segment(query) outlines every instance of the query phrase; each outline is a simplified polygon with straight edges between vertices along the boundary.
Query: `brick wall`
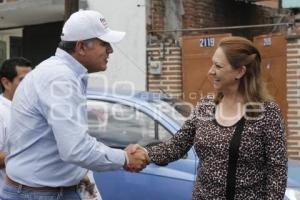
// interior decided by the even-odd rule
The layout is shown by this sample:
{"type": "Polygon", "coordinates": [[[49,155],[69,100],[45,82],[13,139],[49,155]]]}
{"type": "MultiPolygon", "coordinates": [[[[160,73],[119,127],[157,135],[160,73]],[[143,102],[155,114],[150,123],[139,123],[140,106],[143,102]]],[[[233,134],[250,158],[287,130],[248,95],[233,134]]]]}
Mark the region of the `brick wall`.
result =
{"type": "Polygon", "coordinates": [[[288,143],[289,157],[300,161],[300,37],[297,39],[288,39],[287,60],[287,85],[288,115],[288,131],[289,129],[288,138],[288,143]]]}
{"type": "MultiPolygon", "coordinates": [[[[184,0],[183,5],[185,13],[183,16],[183,21],[182,28],[199,28],[231,26],[246,25],[270,23],[273,23],[273,16],[275,16],[277,11],[274,9],[264,7],[242,2],[237,2],[234,0],[184,0]]],[[[148,30],[158,30],[164,29],[165,25],[164,19],[165,13],[165,6],[162,0],[150,0],[151,2],[150,7],[151,5],[150,13],[148,13],[151,17],[152,20],[151,25],[147,26],[148,30]]],[[[254,28],[250,29],[228,30],[209,31],[201,32],[200,33],[220,33],[231,32],[235,35],[239,35],[244,36],[251,38],[255,35],[258,35],[268,33],[273,30],[271,28],[254,28]]],[[[184,32],[184,34],[199,34],[199,32],[184,32]]]]}
{"type": "Polygon", "coordinates": [[[161,61],[162,65],[161,75],[154,75],[149,73],[149,66],[148,69],[148,90],[154,92],[160,92],[162,90],[172,96],[180,98],[182,97],[182,79],[181,56],[181,47],[176,43],[172,40],[168,40],[158,43],[156,42],[148,44],[147,53],[148,67],[152,61],[161,61]]]}
{"type": "Polygon", "coordinates": [[[164,27],[164,18],[165,6],[162,0],[149,0],[151,1],[150,6],[151,6],[150,11],[151,12],[147,14],[150,15],[151,21],[151,25],[147,28],[150,29],[155,29],[155,30],[159,29],[163,29],[164,27]]]}
{"type": "Polygon", "coordinates": [[[239,11],[232,12],[238,4],[232,0],[223,1],[215,0],[184,0],[183,3],[185,11],[185,14],[183,18],[184,23],[183,24],[184,28],[194,28],[207,27],[224,26],[227,24],[231,26],[237,24],[238,18],[233,17],[233,13],[239,11]]]}

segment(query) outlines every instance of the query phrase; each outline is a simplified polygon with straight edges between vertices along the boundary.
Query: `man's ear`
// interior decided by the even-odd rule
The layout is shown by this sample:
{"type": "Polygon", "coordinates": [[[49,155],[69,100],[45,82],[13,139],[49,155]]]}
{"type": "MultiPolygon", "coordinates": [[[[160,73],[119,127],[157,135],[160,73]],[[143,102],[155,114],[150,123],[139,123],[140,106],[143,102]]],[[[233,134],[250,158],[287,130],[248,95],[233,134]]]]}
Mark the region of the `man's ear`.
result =
{"type": "Polygon", "coordinates": [[[82,41],[77,41],[76,44],[75,49],[75,53],[76,51],[79,55],[84,56],[85,54],[86,47],[82,41]]]}
{"type": "Polygon", "coordinates": [[[246,66],[243,66],[237,69],[238,71],[237,77],[235,78],[239,79],[243,77],[245,75],[246,71],[246,66]]]}
{"type": "Polygon", "coordinates": [[[2,77],[0,81],[1,81],[1,83],[5,89],[6,90],[8,90],[10,86],[11,82],[10,80],[5,77],[2,77]]]}

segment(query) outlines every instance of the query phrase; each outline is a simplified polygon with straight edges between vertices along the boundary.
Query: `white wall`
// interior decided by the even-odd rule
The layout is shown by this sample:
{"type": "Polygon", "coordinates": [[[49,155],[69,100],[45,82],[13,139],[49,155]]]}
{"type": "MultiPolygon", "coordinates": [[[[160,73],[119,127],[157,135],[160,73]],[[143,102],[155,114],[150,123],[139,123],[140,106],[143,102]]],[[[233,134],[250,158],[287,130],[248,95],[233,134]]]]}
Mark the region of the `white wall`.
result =
{"type": "Polygon", "coordinates": [[[146,15],[145,0],[88,0],[88,9],[92,10],[96,10],[102,13],[106,19],[111,29],[125,31],[126,33],[124,40],[117,44],[113,44],[114,52],[110,57],[107,70],[104,72],[96,73],[91,75],[89,81],[89,86],[91,87],[107,85],[110,87],[120,87],[124,88],[133,87],[138,90],[146,90],[146,15]],[[130,87],[129,81],[132,85],[130,87]]]}

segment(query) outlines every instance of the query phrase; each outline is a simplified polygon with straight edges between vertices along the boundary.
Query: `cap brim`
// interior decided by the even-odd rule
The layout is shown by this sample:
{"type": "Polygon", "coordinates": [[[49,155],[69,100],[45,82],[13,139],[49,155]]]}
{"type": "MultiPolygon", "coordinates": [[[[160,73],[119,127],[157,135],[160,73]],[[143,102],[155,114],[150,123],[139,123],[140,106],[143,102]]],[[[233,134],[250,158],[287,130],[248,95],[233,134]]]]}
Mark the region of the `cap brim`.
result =
{"type": "Polygon", "coordinates": [[[106,42],[115,43],[119,42],[120,41],[124,38],[126,34],[125,32],[117,31],[109,30],[108,32],[103,35],[99,37],[98,38],[106,42]]]}

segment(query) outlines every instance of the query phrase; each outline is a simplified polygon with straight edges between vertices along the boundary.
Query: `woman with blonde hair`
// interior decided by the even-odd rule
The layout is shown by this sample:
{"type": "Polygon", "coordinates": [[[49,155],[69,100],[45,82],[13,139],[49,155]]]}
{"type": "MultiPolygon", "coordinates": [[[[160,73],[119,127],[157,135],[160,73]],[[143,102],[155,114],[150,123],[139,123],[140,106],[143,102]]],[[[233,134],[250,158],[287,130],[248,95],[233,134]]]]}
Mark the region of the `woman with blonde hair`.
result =
{"type": "Polygon", "coordinates": [[[278,105],[268,95],[261,78],[261,57],[259,52],[252,42],[242,37],[227,37],[222,39],[212,58],[212,65],[208,73],[210,79],[216,92],[216,97],[203,97],[198,103],[193,113],[174,137],[164,143],[146,148],[151,161],[159,165],[163,165],[181,158],[193,145],[199,158],[199,164],[196,182],[194,186],[193,195],[193,200],[211,200],[215,199],[238,200],[250,199],[279,200],[283,199],[287,180],[287,151],[285,133],[282,115],[278,105]]]}

